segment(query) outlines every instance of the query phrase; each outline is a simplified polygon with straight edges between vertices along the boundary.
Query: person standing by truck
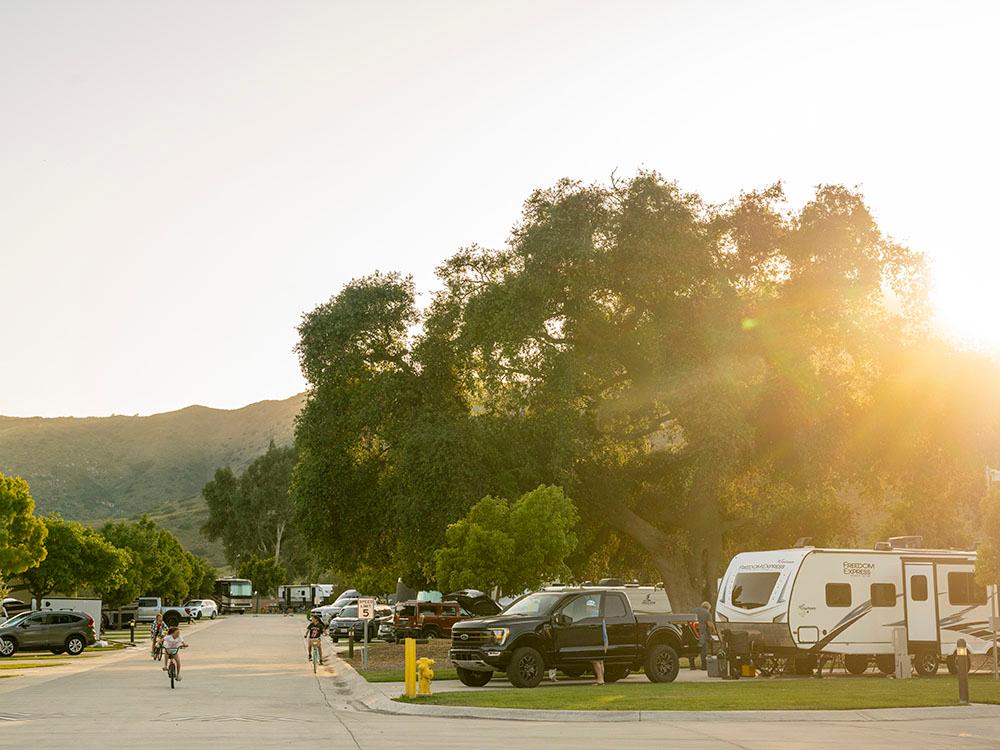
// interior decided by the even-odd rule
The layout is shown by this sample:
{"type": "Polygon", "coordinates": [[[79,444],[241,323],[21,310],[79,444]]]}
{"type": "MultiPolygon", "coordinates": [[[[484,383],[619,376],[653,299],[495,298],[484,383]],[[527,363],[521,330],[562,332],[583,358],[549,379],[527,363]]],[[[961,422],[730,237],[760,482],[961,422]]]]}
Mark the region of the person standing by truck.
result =
{"type": "MultiPolygon", "coordinates": [[[[700,648],[701,666],[701,670],[707,670],[707,657],[711,640],[712,631],[714,630],[714,624],[711,609],[711,604],[704,600],[700,607],[693,608],[693,613],[697,615],[699,644],[700,648]]],[[[694,663],[694,658],[691,657],[692,668],[694,663]]]]}

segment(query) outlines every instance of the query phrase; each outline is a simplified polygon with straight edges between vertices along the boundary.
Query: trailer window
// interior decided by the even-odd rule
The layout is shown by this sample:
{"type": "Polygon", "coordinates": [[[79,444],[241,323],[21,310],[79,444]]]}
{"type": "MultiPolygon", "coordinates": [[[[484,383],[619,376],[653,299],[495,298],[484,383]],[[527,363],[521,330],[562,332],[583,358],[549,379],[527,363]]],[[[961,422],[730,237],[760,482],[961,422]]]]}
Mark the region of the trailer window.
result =
{"type": "Polygon", "coordinates": [[[896,603],[896,591],[894,583],[873,583],[870,587],[870,597],[872,607],[894,607],[896,603]]]}
{"type": "Polygon", "coordinates": [[[830,607],[850,607],[852,603],[852,594],[850,584],[844,583],[827,583],[825,589],[826,605],[830,607]]]}
{"type": "Polygon", "coordinates": [[[733,587],[730,602],[732,606],[744,609],[753,609],[763,607],[768,603],[779,576],[779,572],[755,572],[751,573],[741,573],[736,576],[733,587]]]}
{"type": "Polygon", "coordinates": [[[913,601],[926,601],[928,597],[928,592],[927,579],[925,575],[913,575],[910,579],[910,596],[913,601]]]}
{"type": "Polygon", "coordinates": [[[948,576],[949,603],[953,605],[984,605],[987,601],[987,595],[986,588],[976,583],[972,572],[950,572],[948,576]]]}

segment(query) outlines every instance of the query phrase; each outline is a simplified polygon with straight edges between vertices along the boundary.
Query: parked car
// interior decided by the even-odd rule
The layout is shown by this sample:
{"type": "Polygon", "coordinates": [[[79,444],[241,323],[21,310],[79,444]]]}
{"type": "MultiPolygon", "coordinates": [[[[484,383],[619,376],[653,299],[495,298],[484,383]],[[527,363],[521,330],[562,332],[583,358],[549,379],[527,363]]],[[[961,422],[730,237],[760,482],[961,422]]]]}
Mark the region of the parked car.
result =
{"type": "Polygon", "coordinates": [[[480,591],[464,590],[448,595],[442,602],[410,601],[397,605],[394,620],[394,626],[397,638],[418,637],[430,639],[451,637],[453,624],[470,617],[496,615],[500,610],[499,606],[480,591]]]}
{"type": "Polygon", "coordinates": [[[135,617],[135,622],[153,622],[157,613],[162,613],[164,622],[171,627],[175,626],[182,622],[189,622],[192,618],[191,610],[184,607],[165,606],[159,597],[143,597],[138,600],[135,617]]]}
{"type": "Polygon", "coordinates": [[[0,617],[6,618],[10,618],[17,614],[31,609],[31,605],[13,597],[5,597],[0,604],[0,617]]]}
{"type": "Polygon", "coordinates": [[[206,617],[214,620],[218,614],[218,607],[215,601],[210,599],[199,599],[187,601],[183,606],[183,609],[189,612],[192,618],[196,620],[206,617]]]}
{"type": "Polygon", "coordinates": [[[536,687],[547,669],[557,668],[566,674],[576,676],[588,669],[592,660],[605,662],[605,682],[615,682],[641,666],[652,682],[672,682],[678,674],[680,657],[697,653],[697,642],[689,631],[695,616],[634,611],[623,587],[562,587],[529,594],[517,600],[501,613],[495,616],[458,622],[453,626],[450,659],[456,666],[460,681],[469,686],[485,686],[496,672],[504,672],[515,687],[536,687]]]}
{"type": "Polygon", "coordinates": [[[86,646],[91,645],[96,641],[96,636],[93,617],[86,613],[69,610],[57,610],[55,611],[24,612],[11,618],[0,626],[0,657],[11,657],[16,651],[48,650],[55,654],[67,653],[73,656],[80,654],[86,646]]]}
{"type": "Polygon", "coordinates": [[[357,600],[362,595],[356,590],[352,589],[348,589],[338,596],[332,603],[311,609],[308,616],[317,615],[325,625],[329,625],[330,621],[340,613],[345,607],[357,604],[357,600]]]}
{"type": "MultiPolygon", "coordinates": [[[[358,606],[354,604],[343,609],[340,613],[329,622],[329,635],[332,641],[336,642],[341,638],[348,638],[353,631],[354,641],[360,641],[364,639],[365,621],[358,618],[358,606]]],[[[376,640],[382,622],[392,616],[392,609],[386,605],[375,604],[375,618],[367,622],[368,632],[368,641],[376,640]]]]}

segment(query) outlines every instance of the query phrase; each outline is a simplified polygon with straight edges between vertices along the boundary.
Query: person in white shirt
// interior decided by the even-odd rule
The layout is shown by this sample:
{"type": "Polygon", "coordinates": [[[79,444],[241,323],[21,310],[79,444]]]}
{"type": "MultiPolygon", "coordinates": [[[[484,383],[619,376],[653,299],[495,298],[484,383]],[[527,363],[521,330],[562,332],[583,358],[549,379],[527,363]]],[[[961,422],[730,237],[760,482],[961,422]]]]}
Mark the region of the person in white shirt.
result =
{"type": "Polygon", "coordinates": [[[163,646],[165,653],[165,657],[163,671],[167,671],[167,661],[171,656],[175,660],[176,668],[176,679],[180,682],[181,662],[179,654],[181,649],[188,646],[182,638],[178,627],[171,627],[163,639],[163,646]]]}

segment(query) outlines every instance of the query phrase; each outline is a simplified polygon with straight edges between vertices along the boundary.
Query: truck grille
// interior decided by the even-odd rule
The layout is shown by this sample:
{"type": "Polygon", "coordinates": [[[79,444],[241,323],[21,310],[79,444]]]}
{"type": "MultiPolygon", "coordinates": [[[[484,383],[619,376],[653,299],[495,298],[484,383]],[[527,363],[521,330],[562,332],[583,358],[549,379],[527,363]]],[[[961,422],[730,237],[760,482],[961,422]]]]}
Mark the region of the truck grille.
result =
{"type": "Polygon", "coordinates": [[[452,648],[456,649],[475,648],[485,644],[494,642],[488,630],[467,630],[459,631],[453,630],[452,637],[452,648]]]}

